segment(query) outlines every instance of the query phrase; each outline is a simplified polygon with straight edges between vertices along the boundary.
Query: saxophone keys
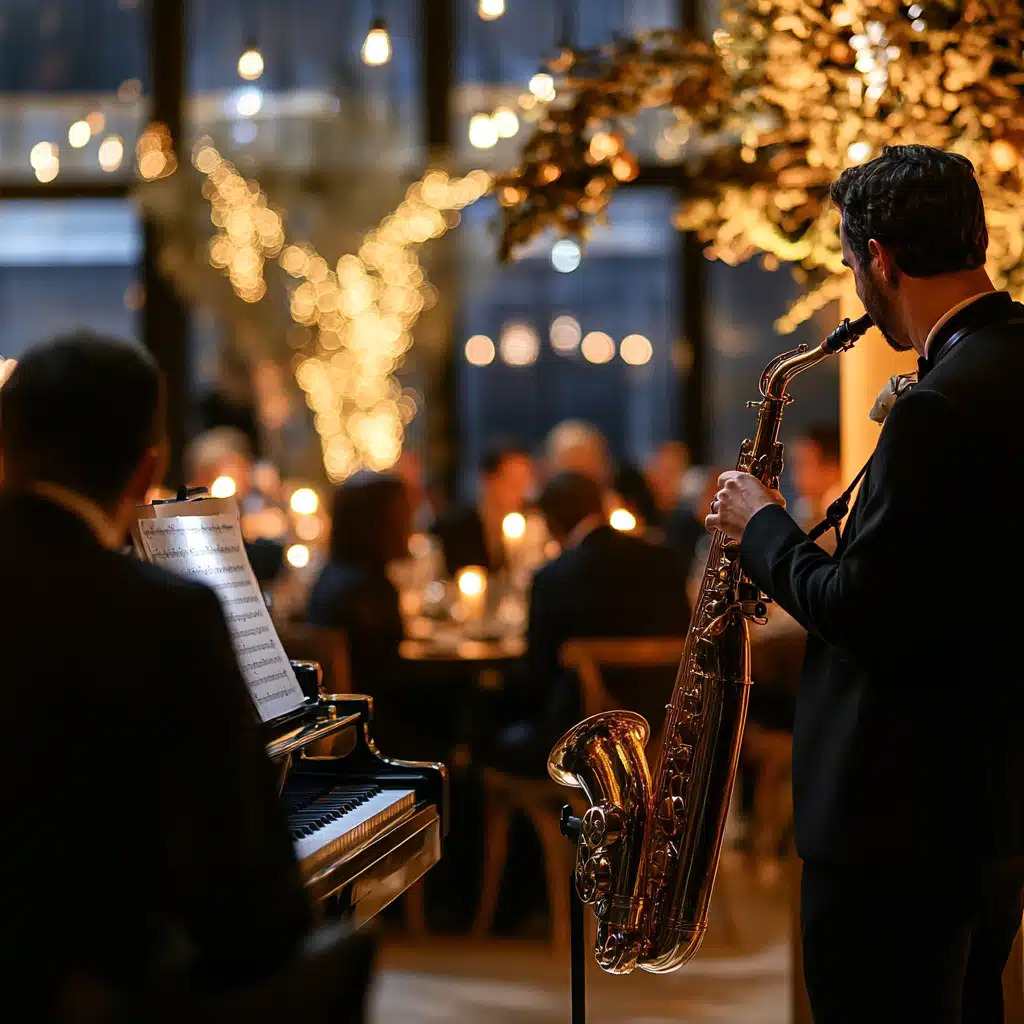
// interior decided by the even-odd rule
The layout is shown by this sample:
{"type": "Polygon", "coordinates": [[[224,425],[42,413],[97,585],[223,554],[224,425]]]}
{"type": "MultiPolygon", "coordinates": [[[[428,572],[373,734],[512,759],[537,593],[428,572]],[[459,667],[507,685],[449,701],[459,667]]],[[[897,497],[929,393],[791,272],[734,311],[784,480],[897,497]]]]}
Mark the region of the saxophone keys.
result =
{"type": "Polygon", "coordinates": [[[586,903],[595,902],[610,892],[612,885],[612,873],[611,864],[608,858],[602,855],[596,855],[589,858],[577,872],[577,887],[581,900],[586,903]]]}
{"type": "Polygon", "coordinates": [[[584,816],[582,824],[582,833],[585,843],[593,849],[603,843],[612,844],[618,841],[622,834],[623,828],[623,816],[620,810],[614,806],[602,804],[590,807],[584,816]]]}
{"type": "Polygon", "coordinates": [[[658,810],[658,820],[664,834],[668,836],[674,836],[681,830],[685,816],[685,801],[683,797],[678,795],[669,795],[662,800],[658,810]]]}

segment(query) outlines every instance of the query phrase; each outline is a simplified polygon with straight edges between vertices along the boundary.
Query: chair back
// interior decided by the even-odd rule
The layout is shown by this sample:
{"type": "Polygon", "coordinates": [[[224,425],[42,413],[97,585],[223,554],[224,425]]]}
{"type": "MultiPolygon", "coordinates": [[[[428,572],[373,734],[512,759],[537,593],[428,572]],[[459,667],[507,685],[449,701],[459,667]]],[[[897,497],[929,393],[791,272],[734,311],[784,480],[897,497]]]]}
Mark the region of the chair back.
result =
{"type": "MultiPolygon", "coordinates": [[[[581,703],[584,718],[606,711],[624,709],[624,701],[610,694],[605,679],[604,670],[628,671],[637,670],[643,675],[650,675],[652,670],[663,669],[667,672],[679,666],[687,639],[682,636],[668,637],[619,638],[611,639],[578,639],[567,641],[560,650],[560,660],[563,667],[576,673],[581,683],[581,703]]],[[[652,735],[650,747],[655,750],[660,748],[661,723],[651,723],[658,735],[652,735]]]]}
{"type": "Polygon", "coordinates": [[[275,622],[278,634],[287,656],[292,660],[318,662],[323,672],[323,692],[330,694],[342,694],[352,692],[349,652],[346,634],[340,629],[313,626],[305,623],[285,622],[275,622]]]}

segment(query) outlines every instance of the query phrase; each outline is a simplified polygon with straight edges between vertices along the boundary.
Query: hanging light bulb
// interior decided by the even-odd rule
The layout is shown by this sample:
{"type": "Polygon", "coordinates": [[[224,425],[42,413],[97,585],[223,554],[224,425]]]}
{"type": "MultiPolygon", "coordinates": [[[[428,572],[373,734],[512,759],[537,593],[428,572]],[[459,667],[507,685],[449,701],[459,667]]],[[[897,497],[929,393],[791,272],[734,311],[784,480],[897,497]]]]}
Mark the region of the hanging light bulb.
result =
{"type": "Polygon", "coordinates": [[[378,18],[373,20],[361,51],[363,62],[370,66],[379,66],[390,62],[392,50],[390,38],[385,19],[378,18]]]}
{"type": "Polygon", "coordinates": [[[264,71],[264,59],[262,53],[256,45],[249,45],[238,59],[237,70],[240,77],[247,81],[254,81],[261,77],[264,71]]]}
{"type": "Polygon", "coordinates": [[[478,7],[478,12],[480,19],[488,21],[495,20],[501,17],[505,12],[505,0],[479,0],[478,7]]]}

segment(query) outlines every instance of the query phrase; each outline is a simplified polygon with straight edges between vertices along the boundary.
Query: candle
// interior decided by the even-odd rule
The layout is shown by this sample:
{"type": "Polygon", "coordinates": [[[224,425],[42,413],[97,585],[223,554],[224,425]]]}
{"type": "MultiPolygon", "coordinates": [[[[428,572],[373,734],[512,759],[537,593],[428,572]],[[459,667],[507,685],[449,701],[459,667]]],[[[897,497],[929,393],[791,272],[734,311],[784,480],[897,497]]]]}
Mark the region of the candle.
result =
{"type": "Polygon", "coordinates": [[[469,566],[460,570],[457,575],[456,582],[468,619],[478,621],[483,618],[486,604],[487,582],[487,574],[483,568],[475,566],[469,566]]]}

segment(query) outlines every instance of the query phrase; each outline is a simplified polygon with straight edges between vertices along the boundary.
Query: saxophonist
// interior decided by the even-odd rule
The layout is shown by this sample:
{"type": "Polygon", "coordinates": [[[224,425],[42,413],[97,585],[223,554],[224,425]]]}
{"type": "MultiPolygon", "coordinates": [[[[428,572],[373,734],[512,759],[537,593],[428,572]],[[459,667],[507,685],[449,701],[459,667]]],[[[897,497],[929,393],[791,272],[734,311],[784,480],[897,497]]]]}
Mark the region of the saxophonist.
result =
{"type": "Polygon", "coordinates": [[[809,640],[794,726],[793,777],[797,848],[804,864],[800,905],[805,977],[816,1024],[860,1021],[995,1024],[1003,1022],[1001,975],[1024,910],[1024,677],[1021,660],[1024,549],[1013,536],[1013,480],[1019,468],[1024,370],[1024,307],[994,288],[984,268],[988,237],[981,193],[970,161],[928,146],[887,147],[877,160],[846,170],[832,186],[831,197],[841,213],[844,263],[852,270],[859,298],[892,349],[919,353],[919,383],[893,403],[834,556],[813,543],[786,512],[782,498],[748,474],[725,472],[705,524],[739,541],[742,570],[808,630],[809,640]]]}

